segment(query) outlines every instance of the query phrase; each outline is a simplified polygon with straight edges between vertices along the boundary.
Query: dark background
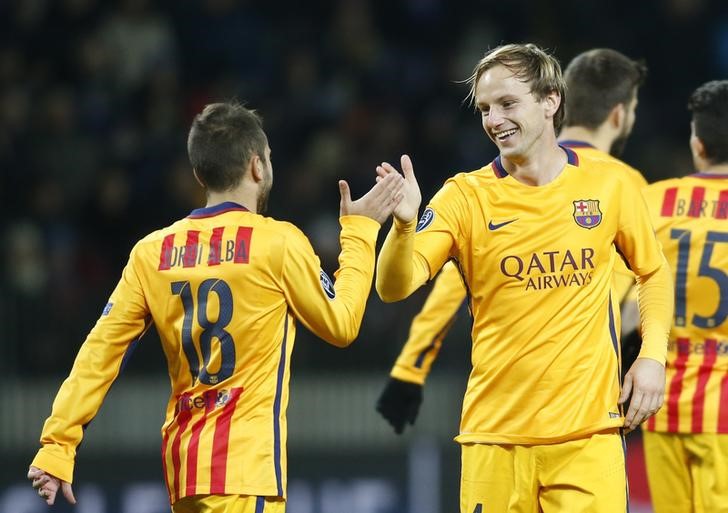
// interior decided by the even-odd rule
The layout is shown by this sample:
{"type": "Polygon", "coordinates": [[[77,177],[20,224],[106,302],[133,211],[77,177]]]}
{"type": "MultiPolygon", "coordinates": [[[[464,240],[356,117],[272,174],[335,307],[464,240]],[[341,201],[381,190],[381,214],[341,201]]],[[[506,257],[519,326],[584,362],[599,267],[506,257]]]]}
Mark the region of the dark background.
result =
{"type": "MultiPolygon", "coordinates": [[[[0,328],[5,349],[0,368],[5,373],[65,375],[81,341],[99,314],[136,240],[204,203],[186,160],[186,134],[193,115],[209,102],[237,98],[262,113],[272,148],[275,180],[268,214],[294,222],[309,235],[329,274],[335,270],[338,247],[338,177],[349,180],[356,196],[372,184],[374,166],[382,160],[397,161],[403,151],[412,155],[425,198],[430,197],[448,175],[482,166],[496,154],[470,107],[462,103],[468,89],[461,83],[485,50],[502,42],[535,42],[553,51],[565,65],[573,55],[592,47],[609,46],[647,62],[650,75],[640,95],[636,126],[624,157],[652,180],[689,172],[687,95],[697,86],[710,79],[725,78],[728,72],[728,3],[691,0],[585,2],[575,1],[446,2],[442,0],[307,2],[92,0],[0,1],[0,161],[3,214],[0,328]]],[[[346,366],[387,370],[422,299],[422,294],[402,304],[385,306],[373,295],[357,345],[344,352],[327,347],[302,330],[293,360],[297,372],[346,366]]],[[[127,372],[161,372],[162,356],[135,357],[127,372]]],[[[153,346],[150,334],[141,346],[153,346]]]]}
{"type": "MultiPolygon", "coordinates": [[[[650,181],[691,172],[687,99],[691,91],[707,80],[728,78],[728,2],[703,0],[587,1],[583,0],[458,2],[442,0],[306,2],[95,0],[0,0],[0,200],[4,210],[0,227],[0,374],[3,383],[22,383],[27,391],[37,379],[48,383],[48,396],[69,370],[78,347],[100,313],[134,243],[148,232],[167,225],[205,203],[186,158],[186,135],[192,118],[206,103],[237,98],[262,113],[273,153],[274,185],[269,206],[270,216],[294,222],[308,234],[330,275],[335,269],[338,250],[338,178],[348,179],[357,197],[372,185],[375,165],[382,161],[398,162],[400,153],[410,153],[426,200],[453,173],[481,167],[496,155],[465,98],[468,88],[461,83],[487,48],[506,42],[535,42],[555,53],[564,66],[576,54],[592,47],[611,47],[647,62],[650,75],[640,94],[636,125],[623,159],[641,170],[650,181]]],[[[426,288],[405,302],[386,306],[372,293],[358,341],[346,352],[328,346],[301,328],[293,354],[293,401],[296,382],[331,372],[365,374],[381,385],[426,294],[426,288]]],[[[468,315],[463,311],[434,370],[462,385],[469,369],[468,315]]],[[[167,374],[155,334],[148,333],[124,373],[134,379],[167,374]]],[[[34,451],[22,446],[5,450],[5,456],[28,462],[34,451]]],[[[25,430],[35,442],[47,410],[25,430]]],[[[32,401],[22,392],[13,399],[23,406],[32,401]]],[[[18,412],[5,409],[2,414],[8,422],[18,412]]],[[[372,400],[360,407],[374,410],[372,400]]],[[[463,396],[450,398],[457,407],[463,396]]]]}

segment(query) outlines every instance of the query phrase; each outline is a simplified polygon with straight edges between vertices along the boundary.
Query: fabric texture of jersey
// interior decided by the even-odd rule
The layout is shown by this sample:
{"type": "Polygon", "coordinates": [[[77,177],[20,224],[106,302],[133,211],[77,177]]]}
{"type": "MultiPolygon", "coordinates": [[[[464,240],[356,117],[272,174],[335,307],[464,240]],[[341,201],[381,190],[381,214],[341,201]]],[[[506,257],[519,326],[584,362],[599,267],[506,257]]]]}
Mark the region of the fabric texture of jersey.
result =
{"type": "Polygon", "coordinates": [[[189,216],[140,240],[134,247],[119,282],[103,312],[81,348],[70,375],[60,389],[41,436],[42,447],[32,464],[70,483],[76,450],[86,425],[92,420],[134,343],[152,323],[156,326],[166,355],[172,390],[161,432],[164,474],[171,502],[187,496],[203,494],[231,494],[285,497],[288,387],[291,355],[297,320],[320,337],[335,345],[347,346],[357,335],[372,282],[378,222],[359,216],[342,216],[340,267],[334,284],[320,267],[320,262],[304,234],[293,225],[255,214],[232,202],[195,210],[189,216]]]}
{"type": "MultiPolygon", "coordinates": [[[[637,275],[647,276],[659,269],[664,261],[640,192],[620,173],[613,173],[612,161],[578,156],[566,148],[569,163],[551,183],[537,187],[524,185],[509,175],[496,158],[491,166],[450,178],[425,209],[415,237],[406,234],[406,227],[394,225],[380,254],[380,274],[390,263],[397,268],[389,246],[414,238],[413,275],[404,282],[392,273],[377,277],[377,289],[385,300],[396,299],[434,275],[448,259],[456,259],[468,290],[473,314],[472,343],[472,368],[464,401],[458,442],[538,444],[570,440],[624,424],[617,402],[620,391],[619,374],[618,305],[610,290],[617,246],[637,275]]],[[[665,347],[654,347],[645,356],[663,360],[665,347]]]]}
{"type": "Polygon", "coordinates": [[[455,320],[457,312],[466,297],[463,281],[458,269],[454,263],[448,262],[443,266],[421,311],[413,320],[410,329],[409,336],[391,372],[391,376],[400,380],[420,384],[424,384],[441,347],[442,342],[455,320]]]}
{"type": "MultiPolygon", "coordinates": [[[[562,146],[573,149],[577,154],[586,158],[593,158],[606,160],[614,164],[613,170],[623,173],[638,191],[644,190],[648,183],[640,171],[629,165],[623,161],[583,141],[573,140],[559,141],[562,146]]],[[[624,301],[628,294],[635,284],[635,276],[620,257],[615,264],[615,273],[613,279],[613,290],[615,297],[620,304],[624,301]]]]}
{"type": "MultiPolygon", "coordinates": [[[[436,277],[434,286],[420,312],[413,320],[408,337],[390,375],[401,380],[420,384],[424,384],[441,347],[442,342],[453,323],[458,307],[466,297],[466,290],[459,272],[453,263],[447,263],[436,277]]],[[[638,170],[583,141],[569,140],[559,143],[563,146],[571,149],[579,156],[591,159],[605,160],[614,164],[608,171],[622,173],[640,192],[648,183],[638,170]]],[[[615,260],[615,272],[613,278],[613,291],[615,299],[620,303],[635,283],[634,275],[629,269],[621,257],[615,260]]],[[[620,333],[620,326],[616,325],[617,333],[620,333]]]]}
{"type": "Polygon", "coordinates": [[[675,314],[668,349],[664,406],[647,423],[647,430],[672,433],[728,433],[728,175],[695,174],[685,177],[661,181],[651,185],[644,192],[657,234],[675,276],[675,314]]]}

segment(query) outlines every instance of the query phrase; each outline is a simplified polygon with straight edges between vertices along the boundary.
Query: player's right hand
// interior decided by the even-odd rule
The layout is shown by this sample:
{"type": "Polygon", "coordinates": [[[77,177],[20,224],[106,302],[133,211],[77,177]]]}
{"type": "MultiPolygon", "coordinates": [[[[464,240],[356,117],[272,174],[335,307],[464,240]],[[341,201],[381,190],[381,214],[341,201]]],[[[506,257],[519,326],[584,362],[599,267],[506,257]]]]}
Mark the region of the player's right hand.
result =
{"type": "MultiPolygon", "coordinates": [[[[401,161],[402,173],[404,177],[403,198],[394,209],[394,215],[401,223],[409,223],[417,217],[422,197],[418,183],[415,177],[412,162],[409,156],[405,154],[401,156],[401,161]]],[[[383,178],[391,174],[400,174],[390,163],[384,162],[376,168],[378,180],[383,178]]]]}
{"type": "Polygon", "coordinates": [[[394,378],[390,377],[376,404],[376,409],[392,426],[396,434],[401,434],[404,430],[406,423],[413,425],[418,414],[423,397],[423,386],[415,383],[407,382],[394,378]]]}
{"type": "Polygon", "coordinates": [[[59,487],[67,501],[71,504],[76,504],[76,500],[73,493],[72,488],[70,483],[61,480],[36,467],[30,466],[27,478],[32,481],[32,487],[36,489],[41,499],[45,500],[46,504],[50,506],[54,504],[59,487]]]}

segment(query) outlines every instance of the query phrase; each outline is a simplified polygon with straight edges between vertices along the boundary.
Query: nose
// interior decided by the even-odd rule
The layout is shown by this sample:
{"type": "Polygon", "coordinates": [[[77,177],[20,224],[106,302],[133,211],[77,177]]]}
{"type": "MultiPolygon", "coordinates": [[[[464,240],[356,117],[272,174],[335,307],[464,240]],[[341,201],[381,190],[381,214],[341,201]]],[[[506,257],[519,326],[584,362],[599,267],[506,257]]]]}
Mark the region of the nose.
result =
{"type": "Polygon", "coordinates": [[[490,129],[498,127],[503,121],[503,118],[500,112],[496,108],[491,108],[488,112],[483,114],[483,123],[485,127],[490,129]]]}

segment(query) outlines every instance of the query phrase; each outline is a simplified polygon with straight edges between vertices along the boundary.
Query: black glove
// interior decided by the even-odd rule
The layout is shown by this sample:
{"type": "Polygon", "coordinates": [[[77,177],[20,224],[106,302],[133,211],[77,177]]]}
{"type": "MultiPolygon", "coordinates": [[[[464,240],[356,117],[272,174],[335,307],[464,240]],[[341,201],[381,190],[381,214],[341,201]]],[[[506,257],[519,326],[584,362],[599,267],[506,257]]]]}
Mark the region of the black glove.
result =
{"type": "Polygon", "coordinates": [[[407,422],[412,426],[415,422],[423,397],[423,386],[415,383],[407,382],[394,378],[390,377],[376,404],[376,409],[392,426],[396,434],[402,433],[407,422]]]}

